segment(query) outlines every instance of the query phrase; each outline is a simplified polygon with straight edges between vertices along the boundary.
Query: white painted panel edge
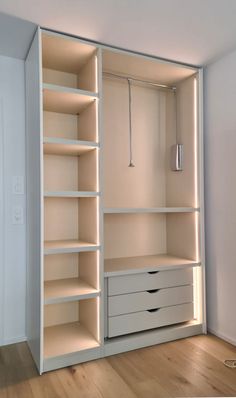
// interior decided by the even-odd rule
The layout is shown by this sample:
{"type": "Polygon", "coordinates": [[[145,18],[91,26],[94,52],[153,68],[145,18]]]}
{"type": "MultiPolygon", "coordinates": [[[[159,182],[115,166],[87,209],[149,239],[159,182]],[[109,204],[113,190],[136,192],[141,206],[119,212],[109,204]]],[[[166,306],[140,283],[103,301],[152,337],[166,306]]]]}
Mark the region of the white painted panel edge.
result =
{"type": "Polygon", "coordinates": [[[98,191],[102,193],[99,197],[98,221],[99,239],[100,248],[99,255],[99,282],[101,293],[99,301],[98,299],[99,307],[99,313],[98,315],[99,323],[98,327],[99,331],[99,340],[102,348],[104,346],[104,342],[105,314],[105,294],[104,265],[104,236],[103,213],[103,125],[102,102],[103,97],[102,70],[102,52],[101,48],[97,48],[97,89],[99,97],[97,104],[97,135],[96,139],[99,143],[99,151],[97,151],[98,161],[98,176],[97,174],[98,182],[98,191]]]}
{"type": "Polygon", "coordinates": [[[223,333],[217,330],[218,331],[214,330],[216,329],[208,328],[208,332],[212,334],[229,343],[235,346],[236,346],[236,338],[233,338],[229,337],[223,333]]]}
{"type": "Polygon", "coordinates": [[[43,202],[42,193],[42,104],[42,98],[41,87],[42,83],[41,68],[41,47],[40,28],[36,32],[26,59],[25,67],[26,87],[26,134],[27,172],[27,182],[26,186],[27,198],[27,313],[26,328],[27,340],[34,359],[40,373],[42,372],[42,350],[43,328],[42,321],[43,317],[42,310],[42,266],[42,232],[43,228],[42,221],[43,202]]]}
{"type": "MultiPolygon", "coordinates": [[[[0,162],[1,160],[0,169],[0,221],[1,219],[0,226],[0,276],[1,274],[0,283],[0,320],[4,320],[5,305],[4,304],[4,283],[5,277],[4,273],[5,255],[5,236],[4,232],[5,228],[4,199],[4,185],[5,187],[4,178],[4,134],[3,111],[3,101],[0,97],[0,162]]],[[[0,346],[4,344],[4,321],[0,321],[0,346]]]]}
{"type": "Polygon", "coordinates": [[[199,216],[200,226],[200,259],[202,267],[201,268],[201,279],[199,282],[201,285],[201,303],[202,315],[203,331],[206,335],[207,331],[206,306],[206,275],[205,252],[205,212],[204,189],[204,101],[203,86],[204,72],[202,67],[198,72],[198,111],[198,119],[199,151],[198,150],[199,156],[199,202],[201,211],[199,216]]]}
{"type": "Polygon", "coordinates": [[[125,336],[109,339],[105,342],[104,351],[104,357],[124,352],[131,351],[136,349],[154,345],[175,340],[192,336],[203,333],[203,324],[197,324],[191,323],[187,325],[183,324],[179,325],[166,327],[145,332],[136,333],[128,336],[125,336]]]}

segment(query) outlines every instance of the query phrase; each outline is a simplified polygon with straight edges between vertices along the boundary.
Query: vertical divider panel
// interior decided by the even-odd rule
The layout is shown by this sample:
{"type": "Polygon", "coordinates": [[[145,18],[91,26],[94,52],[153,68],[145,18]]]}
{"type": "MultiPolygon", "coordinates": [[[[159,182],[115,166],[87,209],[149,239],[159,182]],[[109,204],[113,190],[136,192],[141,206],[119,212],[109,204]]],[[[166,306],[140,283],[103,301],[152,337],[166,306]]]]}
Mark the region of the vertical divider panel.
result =
{"type": "Polygon", "coordinates": [[[34,359],[40,373],[42,373],[43,367],[43,268],[43,181],[42,183],[43,175],[42,120],[42,78],[41,55],[41,32],[39,28],[35,34],[32,44],[27,56],[25,65],[26,87],[26,114],[27,146],[26,150],[27,156],[27,318],[26,331],[28,343],[34,359]]]}
{"type": "Polygon", "coordinates": [[[98,171],[97,175],[98,183],[98,189],[101,193],[100,198],[99,196],[98,225],[99,236],[100,252],[96,254],[98,255],[98,268],[99,282],[101,293],[97,300],[98,321],[99,339],[101,346],[104,346],[104,247],[103,224],[103,171],[103,140],[102,107],[102,101],[103,97],[102,88],[102,49],[98,47],[97,54],[96,62],[97,74],[97,90],[99,94],[99,98],[97,104],[97,139],[100,144],[100,149],[98,149],[98,171]]]}

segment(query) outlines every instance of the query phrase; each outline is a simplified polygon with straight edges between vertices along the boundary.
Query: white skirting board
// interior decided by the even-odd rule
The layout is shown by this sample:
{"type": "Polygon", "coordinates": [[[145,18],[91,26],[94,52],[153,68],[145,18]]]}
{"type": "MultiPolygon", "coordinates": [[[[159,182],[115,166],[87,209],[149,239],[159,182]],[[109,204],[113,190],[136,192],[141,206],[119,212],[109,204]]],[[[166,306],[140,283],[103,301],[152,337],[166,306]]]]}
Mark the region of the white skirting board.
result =
{"type": "Polygon", "coordinates": [[[199,324],[189,323],[187,326],[183,324],[169,327],[164,327],[159,329],[151,330],[147,332],[130,335],[111,339],[106,341],[104,347],[104,356],[108,356],[141,348],[166,342],[184,338],[200,334],[203,334],[203,325],[199,324]]]}
{"type": "Polygon", "coordinates": [[[225,334],[218,331],[213,330],[215,329],[208,328],[208,332],[214,335],[231,344],[235,346],[236,346],[236,339],[233,339],[225,335],[225,334]]]}
{"type": "Polygon", "coordinates": [[[4,340],[2,346],[4,346],[12,344],[21,343],[27,341],[27,340],[26,336],[18,336],[20,337],[15,337],[6,339],[4,340]]]}

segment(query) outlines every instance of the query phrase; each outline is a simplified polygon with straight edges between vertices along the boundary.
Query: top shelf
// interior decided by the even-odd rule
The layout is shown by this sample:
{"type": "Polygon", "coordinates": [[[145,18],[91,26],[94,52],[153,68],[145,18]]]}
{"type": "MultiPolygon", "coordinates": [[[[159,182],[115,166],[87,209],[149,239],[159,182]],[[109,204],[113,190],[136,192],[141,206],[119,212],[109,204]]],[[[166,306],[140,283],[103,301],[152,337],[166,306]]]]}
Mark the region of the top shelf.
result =
{"type": "Polygon", "coordinates": [[[80,113],[88,106],[92,103],[98,98],[98,94],[94,92],[71,88],[51,84],[43,83],[43,106],[46,111],[68,114],[74,114],[76,115],[80,113]]]}

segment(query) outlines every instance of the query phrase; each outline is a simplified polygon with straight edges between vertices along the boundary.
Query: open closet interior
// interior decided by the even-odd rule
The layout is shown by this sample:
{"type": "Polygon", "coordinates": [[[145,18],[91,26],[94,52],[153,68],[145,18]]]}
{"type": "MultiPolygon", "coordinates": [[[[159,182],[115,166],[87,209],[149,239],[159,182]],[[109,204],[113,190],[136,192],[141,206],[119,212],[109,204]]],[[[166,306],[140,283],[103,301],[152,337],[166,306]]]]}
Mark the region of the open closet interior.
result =
{"type": "Polygon", "coordinates": [[[48,358],[93,348],[99,346],[98,313],[98,299],[100,292],[99,255],[99,222],[98,217],[99,201],[98,154],[99,143],[98,128],[98,91],[97,50],[95,46],[82,43],[75,40],[42,33],[42,75],[43,121],[44,221],[44,358],[48,358]]]}
{"type": "Polygon", "coordinates": [[[103,51],[103,171],[104,237],[104,262],[108,296],[107,309],[108,314],[106,336],[112,337],[154,328],[155,327],[199,319],[200,315],[194,308],[194,297],[198,288],[195,275],[197,271],[192,268],[200,265],[199,228],[199,179],[198,136],[198,76],[196,70],[135,55],[116,52],[108,49],[103,51]],[[162,283],[154,280],[158,273],[159,279],[166,274],[166,280],[162,283]],[[164,294],[168,298],[161,306],[159,297],[164,294]],[[177,285],[179,297],[179,301],[174,293],[177,285]],[[152,314],[147,313],[150,309],[158,311],[152,314]],[[181,316],[174,317],[178,309],[181,316]],[[170,287],[168,295],[166,287],[170,287]],[[149,273],[156,272],[156,276],[149,273]],[[120,289],[115,288],[116,283],[120,289]]]}
{"type": "Polygon", "coordinates": [[[159,342],[202,332],[204,320],[204,263],[201,158],[201,149],[199,113],[199,90],[201,86],[198,69],[116,49],[38,28],[26,60],[27,136],[27,187],[28,234],[27,331],[28,342],[38,368],[42,372],[159,342]]]}

